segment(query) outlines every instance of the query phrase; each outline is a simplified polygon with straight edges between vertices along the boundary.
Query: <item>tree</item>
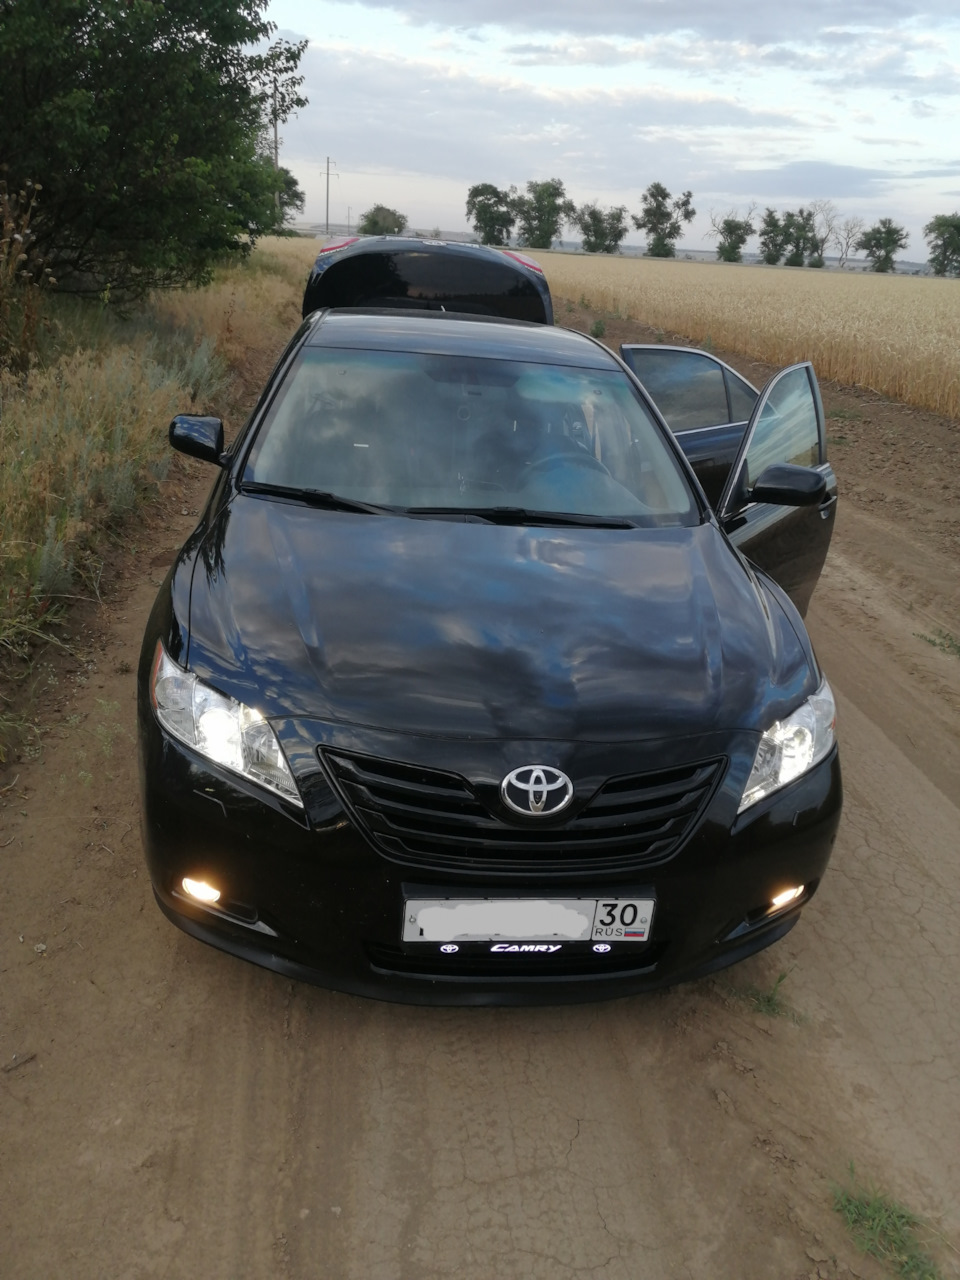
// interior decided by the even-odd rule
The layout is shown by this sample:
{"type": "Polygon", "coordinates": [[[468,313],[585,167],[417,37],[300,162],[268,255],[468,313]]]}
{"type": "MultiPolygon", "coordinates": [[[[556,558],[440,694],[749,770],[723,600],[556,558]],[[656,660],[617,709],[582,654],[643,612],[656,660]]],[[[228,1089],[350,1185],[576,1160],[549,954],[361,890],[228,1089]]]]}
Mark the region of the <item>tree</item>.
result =
{"type": "MultiPolygon", "coordinates": [[[[77,291],[141,293],[151,288],[204,282],[221,254],[248,252],[252,240],[276,223],[275,173],[263,159],[263,139],[269,126],[273,83],[288,84],[303,47],[274,47],[255,53],[275,28],[263,18],[264,0],[177,0],[177,4],[124,0],[0,0],[0,66],[17,71],[4,76],[3,156],[11,185],[20,188],[28,178],[44,187],[34,226],[38,251],[63,287],[77,291]]],[[[278,97],[277,121],[304,101],[292,87],[293,98],[278,97]]]]}
{"type": "Polygon", "coordinates": [[[512,202],[516,195],[516,189],[502,190],[489,183],[481,183],[470,187],[467,194],[466,213],[472,221],[474,229],[483,244],[503,246],[507,244],[516,221],[516,214],[512,202]]]}
{"type": "Polygon", "coordinates": [[[935,275],[941,276],[952,275],[960,275],[960,212],[949,215],[936,215],[922,230],[927,241],[930,252],[929,264],[935,275]]]}
{"type": "Polygon", "coordinates": [[[862,236],[866,226],[865,222],[861,217],[851,216],[835,227],[832,237],[832,243],[837,247],[839,254],[839,267],[843,268],[852,253],[856,251],[857,243],[862,236]]]}
{"type": "Polygon", "coordinates": [[[759,228],[759,246],[763,261],[769,265],[777,265],[781,260],[788,242],[787,233],[778,213],[772,207],[767,207],[759,228]]]}
{"type": "MultiPolygon", "coordinates": [[[[820,262],[816,265],[822,265],[827,246],[834,238],[839,218],[839,212],[831,200],[818,199],[809,206],[813,219],[810,241],[810,248],[812,259],[819,258],[820,262]]],[[[811,260],[810,265],[816,264],[811,260]]]]}
{"type": "Polygon", "coordinates": [[[302,213],[305,207],[306,198],[295,176],[282,165],[276,172],[275,176],[278,188],[277,193],[279,209],[278,230],[282,229],[285,222],[296,212],[302,213]]]}
{"type": "Polygon", "coordinates": [[[516,216],[520,241],[523,246],[534,248],[548,249],[558,236],[564,222],[569,221],[575,213],[575,206],[566,196],[564,184],[559,178],[540,181],[530,180],[526,185],[526,195],[517,194],[512,197],[512,206],[516,216]]]}
{"type": "MultiPolygon", "coordinates": [[[[814,213],[801,207],[797,212],[785,211],[781,225],[786,249],[790,249],[784,261],[787,266],[804,266],[808,254],[814,252],[816,244],[815,239],[814,213]]],[[[817,265],[822,265],[822,259],[817,265]]]]}
{"type": "Polygon", "coordinates": [[[723,216],[710,211],[711,232],[706,233],[712,238],[718,238],[717,251],[717,260],[737,263],[742,262],[742,250],[747,241],[757,231],[752,220],[756,207],[751,205],[745,218],[740,218],[738,209],[731,209],[723,216]]]}
{"type": "Polygon", "coordinates": [[[625,206],[617,206],[604,211],[594,202],[583,205],[573,213],[570,220],[581,232],[583,250],[588,253],[616,253],[628,230],[626,222],[627,210],[625,206]]]}
{"type": "Polygon", "coordinates": [[[408,224],[407,216],[382,204],[377,204],[362,214],[356,229],[359,235],[401,235],[406,228],[408,224]]]}
{"type": "Polygon", "coordinates": [[[682,233],[684,222],[691,222],[697,212],[692,206],[692,191],[687,191],[675,199],[663,184],[656,182],[650,185],[642,196],[642,210],[640,215],[632,215],[632,220],[637,229],[646,231],[648,237],[646,251],[649,256],[660,257],[675,257],[675,244],[682,233]]]}
{"type": "Polygon", "coordinates": [[[855,246],[864,252],[873,263],[872,270],[876,272],[891,272],[895,269],[894,254],[907,246],[909,239],[905,228],[897,225],[889,218],[883,218],[863,233],[855,246]]]}

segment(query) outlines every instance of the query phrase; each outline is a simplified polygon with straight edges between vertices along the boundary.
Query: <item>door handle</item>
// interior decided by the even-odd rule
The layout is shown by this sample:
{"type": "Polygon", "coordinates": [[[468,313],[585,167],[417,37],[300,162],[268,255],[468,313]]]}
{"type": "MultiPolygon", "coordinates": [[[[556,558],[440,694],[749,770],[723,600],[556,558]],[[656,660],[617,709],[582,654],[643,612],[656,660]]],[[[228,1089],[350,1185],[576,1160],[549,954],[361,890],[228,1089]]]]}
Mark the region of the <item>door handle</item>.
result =
{"type": "Polygon", "coordinates": [[[836,493],[824,499],[819,508],[819,512],[821,519],[827,519],[833,514],[836,506],[838,495],[836,493]]]}

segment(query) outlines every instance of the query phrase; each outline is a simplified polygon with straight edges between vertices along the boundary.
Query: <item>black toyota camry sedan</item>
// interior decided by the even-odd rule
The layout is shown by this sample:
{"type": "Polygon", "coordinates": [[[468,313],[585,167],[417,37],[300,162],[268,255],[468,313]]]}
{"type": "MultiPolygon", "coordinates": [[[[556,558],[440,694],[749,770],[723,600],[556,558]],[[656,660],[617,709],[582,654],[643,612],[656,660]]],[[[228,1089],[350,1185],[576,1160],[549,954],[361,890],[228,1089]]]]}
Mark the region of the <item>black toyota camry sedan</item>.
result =
{"type": "Polygon", "coordinates": [[[247,426],[227,453],[219,419],[183,417],[171,424],[171,444],[219,469],[206,509],[160,590],[145,636],[138,680],[144,842],[158,905],[187,934],[281,973],[382,999],[438,1004],[542,1003],[607,997],[650,989],[727,966],[784,936],[821,883],[842,808],[833,698],[793,601],[806,605],[826,552],[837,490],[825,453],[820,395],[808,364],[784,370],[758,395],[713,504],[642,381],[618,357],[588,337],[541,323],[499,317],[490,298],[465,310],[392,305],[382,294],[312,311],[286,350],[247,426]]]}

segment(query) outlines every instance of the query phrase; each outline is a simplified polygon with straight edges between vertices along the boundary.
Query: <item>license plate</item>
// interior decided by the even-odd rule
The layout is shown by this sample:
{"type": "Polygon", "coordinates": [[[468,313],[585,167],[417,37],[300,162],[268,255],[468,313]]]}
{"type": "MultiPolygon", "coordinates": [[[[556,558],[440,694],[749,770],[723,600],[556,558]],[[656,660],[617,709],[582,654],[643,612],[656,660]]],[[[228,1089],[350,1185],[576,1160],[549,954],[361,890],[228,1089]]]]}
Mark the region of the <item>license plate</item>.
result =
{"type": "Polygon", "coordinates": [[[405,902],[402,938],[404,942],[450,942],[549,941],[644,942],[648,940],[655,906],[654,899],[614,898],[583,899],[412,899],[405,902]]]}

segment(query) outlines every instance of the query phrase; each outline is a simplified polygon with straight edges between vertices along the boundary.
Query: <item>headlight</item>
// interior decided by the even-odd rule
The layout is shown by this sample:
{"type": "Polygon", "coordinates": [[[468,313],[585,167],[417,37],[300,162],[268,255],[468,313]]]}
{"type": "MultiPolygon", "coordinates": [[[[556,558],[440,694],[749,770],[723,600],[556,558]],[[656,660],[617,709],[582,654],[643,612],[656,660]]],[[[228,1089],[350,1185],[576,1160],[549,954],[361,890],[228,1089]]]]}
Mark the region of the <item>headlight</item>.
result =
{"type": "Polygon", "coordinates": [[[302,807],[302,801],[276,735],[261,713],[207,686],[192,673],[181,668],[167,654],[159,641],[150,682],[151,701],[159,721],[172,735],[215,763],[264,787],[302,807]]]}
{"type": "Polygon", "coordinates": [[[763,734],[738,810],[742,812],[760,800],[798,778],[826,756],[835,741],[835,703],[829,684],[824,680],[816,692],[789,717],[777,722],[763,734]]]}

